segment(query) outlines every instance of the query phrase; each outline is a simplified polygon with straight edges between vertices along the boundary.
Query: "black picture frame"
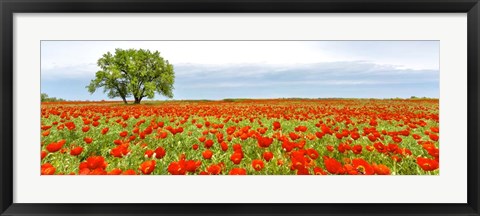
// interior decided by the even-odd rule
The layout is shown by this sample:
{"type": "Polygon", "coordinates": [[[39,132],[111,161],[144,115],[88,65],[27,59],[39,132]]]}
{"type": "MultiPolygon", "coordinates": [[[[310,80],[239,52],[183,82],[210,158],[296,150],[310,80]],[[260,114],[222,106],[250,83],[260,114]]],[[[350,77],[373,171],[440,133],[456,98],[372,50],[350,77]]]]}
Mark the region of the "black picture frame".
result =
{"type": "Polygon", "coordinates": [[[83,0],[0,0],[1,14],[1,54],[0,63],[1,67],[0,122],[0,207],[1,215],[193,215],[231,214],[238,215],[390,215],[479,215],[479,163],[479,108],[478,104],[480,88],[479,75],[480,50],[479,37],[480,5],[478,0],[333,0],[139,0],[83,0]],[[281,12],[302,13],[362,13],[366,12],[373,13],[468,13],[468,19],[468,140],[468,195],[466,204],[274,204],[92,204],[29,204],[13,203],[13,125],[13,81],[13,13],[99,13],[115,13],[159,13],[186,12],[201,13],[205,12],[218,13],[256,13],[260,12],[273,13],[281,12]]]}

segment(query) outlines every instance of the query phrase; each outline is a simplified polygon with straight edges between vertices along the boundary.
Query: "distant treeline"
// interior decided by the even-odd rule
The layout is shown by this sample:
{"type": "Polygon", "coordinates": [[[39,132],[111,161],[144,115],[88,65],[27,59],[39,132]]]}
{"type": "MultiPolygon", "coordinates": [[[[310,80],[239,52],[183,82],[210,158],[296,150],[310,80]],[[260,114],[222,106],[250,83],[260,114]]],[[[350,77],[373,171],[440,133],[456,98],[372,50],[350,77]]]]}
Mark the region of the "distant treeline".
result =
{"type": "MultiPolygon", "coordinates": [[[[342,98],[338,97],[324,98],[272,98],[268,99],[264,98],[230,98],[220,99],[221,101],[228,102],[237,102],[253,100],[278,100],[276,99],[285,100],[409,100],[407,99],[414,100],[422,100],[437,99],[439,98],[422,97],[412,96],[409,98],[402,98],[398,97],[394,98],[342,98]]],[[[68,100],[60,98],[53,97],[49,97],[46,93],[41,93],[41,102],[63,102],[68,100]]],[[[187,99],[185,100],[172,100],[170,101],[193,102],[209,102],[220,101],[217,99],[187,99]]],[[[164,101],[150,100],[146,100],[146,103],[166,102],[164,101]]],[[[81,100],[77,101],[71,101],[74,102],[98,102],[94,100],[92,101],[86,100],[81,100]]],[[[109,102],[114,103],[120,101],[108,101],[102,100],[99,102],[109,102]]]]}
{"type": "MultiPolygon", "coordinates": [[[[428,99],[437,99],[439,98],[422,97],[412,96],[409,98],[402,98],[398,97],[394,98],[353,98],[339,97],[319,98],[294,98],[296,97],[290,98],[271,98],[274,99],[293,100],[360,100],[396,100],[415,99],[421,100],[428,99]]],[[[247,100],[257,100],[257,99],[241,98],[225,98],[227,99],[223,99],[223,101],[230,102],[242,101],[247,100]]],[[[263,100],[261,99],[259,99],[259,100],[263,100]]]]}
{"type": "Polygon", "coordinates": [[[41,93],[41,102],[59,102],[66,101],[65,99],[53,97],[49,97],[48,94],[45,93],[41,93]]]}

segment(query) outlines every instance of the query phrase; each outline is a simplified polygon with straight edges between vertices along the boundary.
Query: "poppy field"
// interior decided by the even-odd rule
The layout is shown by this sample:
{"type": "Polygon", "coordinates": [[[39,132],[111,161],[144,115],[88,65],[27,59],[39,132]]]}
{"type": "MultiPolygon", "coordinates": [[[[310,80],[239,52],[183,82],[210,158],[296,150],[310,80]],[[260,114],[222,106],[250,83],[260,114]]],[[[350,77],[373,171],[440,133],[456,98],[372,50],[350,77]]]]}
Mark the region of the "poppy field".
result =
{"type": "Polygon", "coordinates": [[[230,99],[217,101],[150,101],[140,105],[125,105],[119,102],[43,102],[41,106],[41,124],[40,163],[42,175],[439,175],[439,101],[434,99],[230,99]]]}

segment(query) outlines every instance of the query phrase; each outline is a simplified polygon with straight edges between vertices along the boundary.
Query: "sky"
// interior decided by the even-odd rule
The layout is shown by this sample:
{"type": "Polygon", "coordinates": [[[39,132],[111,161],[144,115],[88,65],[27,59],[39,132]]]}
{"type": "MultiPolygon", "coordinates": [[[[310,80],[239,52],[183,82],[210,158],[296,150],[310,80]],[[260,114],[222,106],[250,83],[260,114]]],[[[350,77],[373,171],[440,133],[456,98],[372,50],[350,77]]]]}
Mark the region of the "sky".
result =
{"type": "MultiPolygon", "coordinates": [[[[99,69],[96,64],[103,54],[109,52],[114,53],[116,48],[129,49],[146,49],[159,51],[161,56],[173,64],[175,73],[174,100],[195,99],[253,98],[406,98],[413,96],[439,98],[439,41],[41,41],[41,92],[50,96],[70,100],[121,100],[121,98],[109,99],[101,88],[91,95],[86,88],[99,69]]],[[[155,100],[166,100],[164,96],[156,95],[155,100]]]]}

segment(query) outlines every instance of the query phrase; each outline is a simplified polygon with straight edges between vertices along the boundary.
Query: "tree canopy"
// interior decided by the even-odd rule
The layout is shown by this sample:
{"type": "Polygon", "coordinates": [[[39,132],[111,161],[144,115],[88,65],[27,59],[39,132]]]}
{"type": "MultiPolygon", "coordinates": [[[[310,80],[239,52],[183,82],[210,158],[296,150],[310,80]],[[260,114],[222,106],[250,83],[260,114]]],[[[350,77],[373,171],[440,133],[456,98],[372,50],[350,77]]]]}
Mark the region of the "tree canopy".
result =
{"type": "Polygon", "coordinates": [[[44,93],[41,93],[41,102],[60,102],[65,101],[65,99],[53,97],[49,97],[48,94],[44,93]]]}
{"type": "Polygon", "coordinates": [[[138,49],[116,49],[114,54],[108,52],[98,59],[97,65],[101,70],[97,71],[95,77],[86,88],[93,94],[99,88],[103,87],[103,91],[111,98],[117,97],[121,97],[125,104],[127,104],[127,97],[133,96],[135,100],[134,103],[139,104],[143,98],[154,98],[156,92],[164,96],[171,98],[173,97],[174,71],[174,66],[167,61],[163,59],[158,51],[152,52],[150,50],[138,49]]]}

